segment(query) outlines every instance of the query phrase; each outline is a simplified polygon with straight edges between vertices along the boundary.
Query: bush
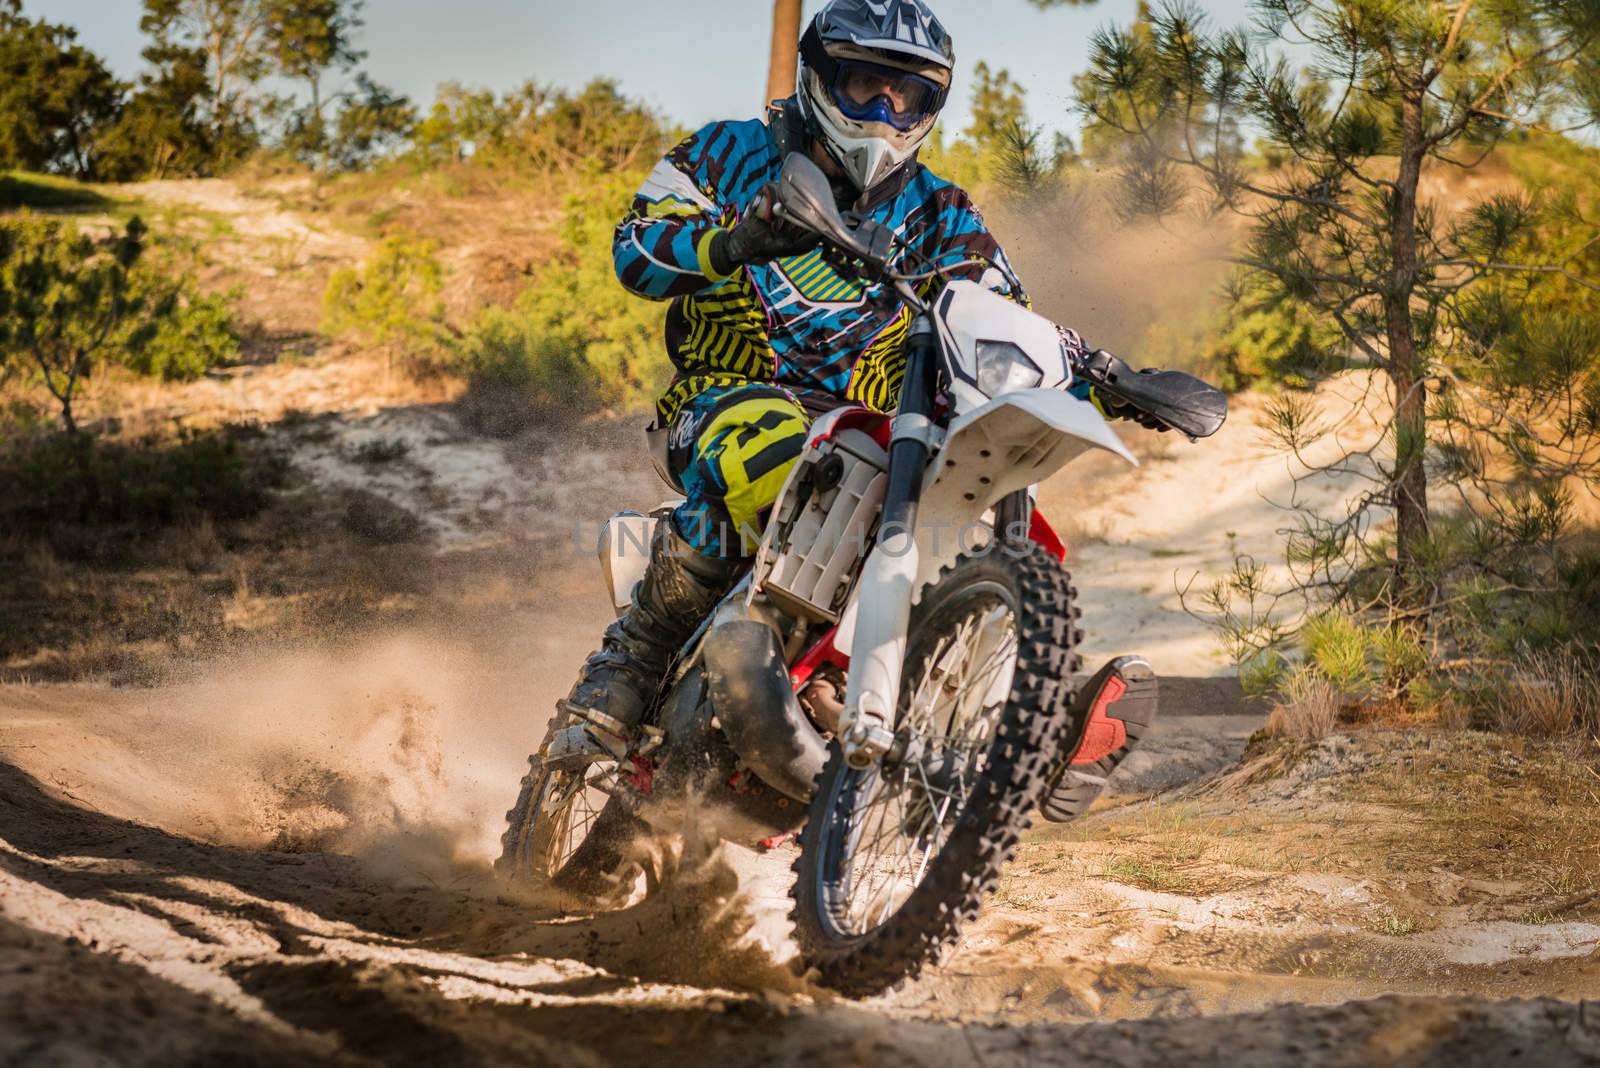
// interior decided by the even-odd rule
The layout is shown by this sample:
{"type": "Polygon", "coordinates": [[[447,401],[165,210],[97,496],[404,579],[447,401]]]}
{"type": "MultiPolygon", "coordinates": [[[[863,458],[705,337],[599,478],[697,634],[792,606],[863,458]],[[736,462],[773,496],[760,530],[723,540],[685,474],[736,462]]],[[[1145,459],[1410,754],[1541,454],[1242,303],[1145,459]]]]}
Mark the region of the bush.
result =
{"type": "MultiPolygon", "coordinates": [[[[1600,553],[1577,552],[1561,574],[1562,586],[1552,595],[1530,596],[1477,575],[1462,580],[1430,629],[1332,609],[1308,616],[1293,633],[1272,622],[1270,616],[1218,610],[1224,595],[1236,602],[1248,594],[1246,567],[1206,596],[1215,613],[1208,620],[1235,657],[1245,693],[1272,701],[1271,733],[1302,739],[1319,737],[1320,725],[1343,704],[1379,708],[1405,708],[1443,726],[1478,726],[1522,734],[1580,733],[1600,737],[1600,649],[1595,646],[1596,585],[1600,585],[1600,553]],[[1455,656],[1439,655],[1438,636],[1450,635],[1455,656]]],[[[1449,567],[1454,553],[1474,551],[1474,542],[1461,541],[1437,561],[1449,567]]],[[[1448,523],[1434,533],[1441,542],[1452,540],[1448,523]]]]}
{"type": "Polygon", "coordinates": [[[1536,654],[1519,659],[1487,689],[1487,712],[1491,723],[1499,729],[1519,734],[1562,735],[1577,731],[1591,736],[1600,735],[1600,663],[1593,652],[1566,650],[1558,652],[1536,654]]]}
{"type": "Polygon", "coordinates": [[[392,362],[397,356],[408,371],[426,374],[437,370],[444,358],[451,334],[440,295],[443,284],[443,269],[436,256],[436,243],[399,233],[384,240],[376,255],[360,268],[342,268],[332,275],[324,296],[324,331],[334,335],[349,335],[384,352],[392,362]]]}
{"type": "Polygon", "coordinates": [[[1308,665],[1341,693],[1354,694],[1367,691],[1376,679],[1374,633],[1349,616],[1336,612],[1327,612],[1311,618],[1302,628],[1299,637],[1308,665]]]}
{"type": "Polygon", "coordinates": [[[1336,365],[1343,343],[1336,330],[1296,303],[1272,302],[1242,294],[1230,302],[1227,314],[1202,352],[1207,366],[1213,368],[1223,389],[1238,390],[1258,384],[1281,384],[1303,389],[1318,371],[1336,365]]]}
{"type": "Polygon", "coordinates": [[[614,276],[611,240],[616,222],[637,185],[638,175],[616,176],[568,199],[562,249],[534,285],[523,292],[509,310],[492,308],[482,312],[461,343],[459,366],[476,384],[513,390],[539,409],[587,405],[632,406],[649,400],[671,370],[661,340],[665,306],[634,297],[618,285],[614,276]]]}
{"type": "Polygon", "coordinates": [[[83,382],[108,361],[163,378],[191,378],[238,354],[230,324],[231,298],[199,295],[188,275],[174,277],[147,257],[147,230],[137,217],[107,238],[91,237],[73,225],[26,214],[0,220],[0,376],[15,374],[44,387],[59,404],[64,427],[76,431],[73,405],[83,382]]]}
{"type": "Polygon", "coordinates": [[[209,295],[198,292],[187,277],[176,283],[159,276],[147,276],[145,282],[153,288],[166,293],[164,314],[158,318],[154,333],[141,349],[128,355],[126,366],[138,373],[168,381],[187,381],[199,378],[208,370],[236,361],[239,354],[239,341],[234,328],[234,307],[238,291],[209,295]]]}
{"type": "Polygon", "coordinates": [[[249,518],[267,506],[271,490],[284,484],[288,464],[276,453],[249,447],[240,431],[185,432],[176,442],[104,443],[86,435],[55,434],[15,441],[0,457],[0,512],[8,526],[54,533],[63,525],[157,527],[208,517],[221,520],[249,518]]]}
{"type": "Polygon", "coordinates": [[[541,175],[555,175],[570,180],[628,170],[652,163],[664,148],[665,129],[651,110],[623,96],[615,82],[597,78],[576,94],[527,83],[498,97],[489,90],[468,90],[454,83],[442,86],[429,114],[412,130],[413,161],[425,164],[471,161],[483,166],[541,175]]]}

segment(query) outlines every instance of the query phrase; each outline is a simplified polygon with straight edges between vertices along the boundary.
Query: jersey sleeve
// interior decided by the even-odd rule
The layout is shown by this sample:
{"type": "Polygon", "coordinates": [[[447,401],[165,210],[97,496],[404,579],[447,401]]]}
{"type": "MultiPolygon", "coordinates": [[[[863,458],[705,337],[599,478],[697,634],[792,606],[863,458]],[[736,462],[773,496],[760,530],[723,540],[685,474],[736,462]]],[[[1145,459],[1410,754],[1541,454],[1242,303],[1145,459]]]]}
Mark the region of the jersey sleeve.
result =
{"type": "Polygon", "coordinates": [[[954,185],[938,190],[939,213],[938,224],[932,229],[933,247],[924,250],[936,266],[943,269],[943,275],[930,281],[930,293],[938,290],[947,279],[959,278],[980,283],[1026,307],[1031,306],[1026,292],[1017,280],[1008,258],[997,240],[989,230],[981,214],[964,191],[954,185]]]}
{"type": "Polygon", "coordinates": [[[730,160],[740,155],[739,139],[731,123],[713,123],[696,132],[669,152],[649,174],[615,232],[613,247],[615,271],[620,282],[635,295],[660,300],[697,294],[716,287],[726,278],[712,272],[707,251],[710,238],[734,214],[721,187],[730,160]]]}

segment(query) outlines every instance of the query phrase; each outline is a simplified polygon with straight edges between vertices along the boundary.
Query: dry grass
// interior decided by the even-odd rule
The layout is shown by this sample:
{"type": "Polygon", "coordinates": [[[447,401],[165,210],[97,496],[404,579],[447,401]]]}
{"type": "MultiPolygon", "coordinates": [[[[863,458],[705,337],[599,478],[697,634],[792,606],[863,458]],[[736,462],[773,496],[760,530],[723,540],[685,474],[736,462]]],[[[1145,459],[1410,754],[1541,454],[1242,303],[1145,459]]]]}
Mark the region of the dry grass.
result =
{"type": "Polygon", "coordinates": [[[1099,875],[1103,879],[1155,892],[1185,895],[1197,893],[1203,885],[1197,873],[1173,864],[1137,856],[1116,856],[1106,860],[1099,875]]]}
{"type": "Polygon", "coordinates": [[[1285,686],[1280,699],[1273,707],[1266,726],[1268,735],[1300,741],[1315,741],[1327,736],[1336,726],[1341,705],[1340,694],[1330,682],[1308,671],[1300,671],[1293,675],[1285,686]]]}
{"type": "Polygon", "coordinates": [[[1397,938],[1426,928],[1431,911],[1454,904],[1484,909],[1482,918],[1577,918],[1600,906],[1600,747],[1574,735],[1556,739],[1416,729],[1358,731],[1322,743],[1271,741],[1247,763],[1263,770],[1230,777],[1228,787],[1106,811],[1075,824],[1031,832],[1016,879],[1055,872],[1195,897],[1241,889],[1265,878],[1335,876],[1369,882],[1377,901],[1364,904],[1352,898],[1346,920],[1397,938]]]}
{"type": "Polygon", "coordinates": [[[1558,651],[1527,657],[1506,679],[1497,694],[1497,704],[1493,711],[1496,728],[1512,733],[1534,735],[1563,735],[1580,733],[1591,736],[1600,735],[1600,665],[1591,657],[1568,651],[1558,651]]]}
{"type": "Polygon", "coordinates": [[[1366,836],[1376,856],[1392,871],[1427,871],[1440,866],[1460,876],[1525,884],[1529,904],[1578,895],[1600,888],[1600,751],[1589,741],[1573,738],[1541,739],[1472,734],[1406,745],[1346,790],[1353,800],[1382,804],[1394,817],[1372,825],[1366,836]]]}
{"type": "Polygon", "coordinates": [[[1402,937],[1415,933],[1419,926],[1415,917],[1398,913],[1391,910],[1385,910],[1374,917],[1369,929],[1377,933],[1392,937],[1402,937]]]}

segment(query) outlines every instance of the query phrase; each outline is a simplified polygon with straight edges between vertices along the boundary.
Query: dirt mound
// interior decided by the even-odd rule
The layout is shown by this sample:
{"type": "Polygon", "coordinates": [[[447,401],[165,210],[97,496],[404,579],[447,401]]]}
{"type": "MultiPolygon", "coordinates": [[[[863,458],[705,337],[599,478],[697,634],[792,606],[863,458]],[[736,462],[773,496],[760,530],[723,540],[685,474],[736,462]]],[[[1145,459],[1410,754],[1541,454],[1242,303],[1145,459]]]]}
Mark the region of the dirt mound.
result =
{"type": "MultiPolygon", "coordinates": [[[[410,638],[254,664],[170,690],[141,692],[63,688],[0,690],[0,1060],[34,1063],[488,1063],[656,1064],[666,1050],[685,1064],[870,1064],[888,1057],[921,1064],[1496,1064],[1533,1049],[1545,1064],[1580,1064],[1600,1050],[1598,1025],[1570,1002],[1487,1002],[1479,996],[1580,995],[1595,984],[1600,929],[1574,916],[1529,916],[1544,898],[1492,865],[1556,878],[1555,853],[1472,841],[1414,790],[1421,768],[1437,798],[1474,790],[1496,805],[1494,778],[1512,766],[1579,836],[1591,832],[1575,792],[1563,802],[1556,770],[1572,754],[1473,736],[1404,739],[1369,731],[1308,748],[1252,782],[1111,803],[1082,824],[1033,831],[995,899],[952,960],[902,991],[865,1005],[844,1004],[798,980],[786,964],[786,851],[760,856],[686,837],[652,857],[654,893],[627,911],[570,916],[506,896],[482,865],[512,767],[489,771],[481,803],[472,785],[489,755],[523,748],[460,717],[534,685],[526,676],[485,677],[494,660],[410,638]],[[1412,813],[1391,841],[1366,841],[1392,810],[1412,813]],[[1368,806],[1355,834],[1344,831],[1353,804],[1368,806]],[[1391,868],[1400,836],[1412,852],[1391,868]],[[441,674],[442,659],[474,670],[441,674]]],[[[1236,727],[1227,716],[1173,717],[1151,751],[1189,752],[1183,733],[1236,727]]]]}
{"type": "Polygon", "coordinates": [[[0,1060],[6,1063],[487,1064],[656,1065],[665,1054],[679,1063],[795,1065],[880,1063],[884,1058],[926,1065],[1347,1064],[1352,1063],[1498,1065],[1536,1052],[1541,1065],[1583,1064],[1600,1054],[1600,1027],[1578,1005],[1550,1001],[1499,1003],[1392,998],[1330,1007],[1287,1005],[1249,1014],[1083,1025],[1028,1022],[1026,1010],[992,1023],[832,1001],[662,979],[662,928],[705,934],[673,903],[597,921],[547,919],[459,888],[398,888],[344,857],[242,850],[198,842],[82,807],[12,767],[0,765],[0,807],[6,831],[0,847],[0,1060]]]}

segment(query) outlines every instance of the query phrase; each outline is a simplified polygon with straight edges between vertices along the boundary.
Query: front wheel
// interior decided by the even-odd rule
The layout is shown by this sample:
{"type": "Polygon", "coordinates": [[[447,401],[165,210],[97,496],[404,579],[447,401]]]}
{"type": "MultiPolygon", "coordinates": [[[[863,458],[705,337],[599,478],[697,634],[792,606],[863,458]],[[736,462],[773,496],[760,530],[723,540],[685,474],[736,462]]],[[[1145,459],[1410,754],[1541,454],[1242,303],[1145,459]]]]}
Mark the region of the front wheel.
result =
{"type": "Polygon", "coordinates": [[[871,996],[916,975],[953,943],[996,883],[1048,783],[1058,749],[1077,737],[1072,702],[1078,633],[1070,577],[1058,560],[1032,545],[963,557],[945,571],[913,610],[897,720],[897,745],[881,764],[861,770],[849,768],[835,744],[814,796],[795,868],[793,921],[802,959],[823,984],[851,996],[871,996]]]}

